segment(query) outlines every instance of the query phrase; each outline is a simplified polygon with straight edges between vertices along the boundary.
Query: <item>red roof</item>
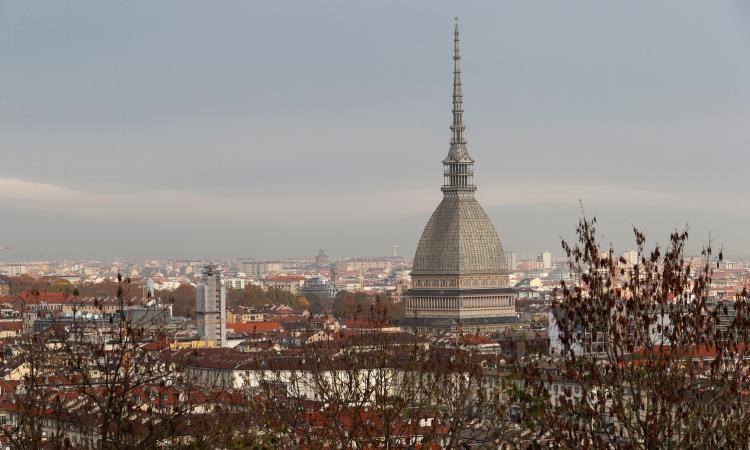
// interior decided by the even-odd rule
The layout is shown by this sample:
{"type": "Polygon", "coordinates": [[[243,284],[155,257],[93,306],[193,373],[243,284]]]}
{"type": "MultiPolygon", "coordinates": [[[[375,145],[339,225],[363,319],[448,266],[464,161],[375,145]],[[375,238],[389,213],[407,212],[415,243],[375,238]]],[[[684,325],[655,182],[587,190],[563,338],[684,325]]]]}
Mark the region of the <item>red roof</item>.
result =
{"type": "MultiPolygon", "coordinates": [[[[714,358],[718,356],[720,350],[714,345],[701,344],[703,345],[695,345],[688,348],[684,347],[678,347],[678,352],[684,352],[688,355],[694,358],[700,357],[705,358],[714,358]]],[[[637,349],[633,354],[635,356],[646,356],[650,354],[652,356],[658,356],[662,355],[667,356],[672,353],[672,348],[668,345],[654,345],[650,352],[644,348],[637,349]]],[[[726,352],[736,352],[743,356],[747,355],[748,351],[750,348],[742,343],[740,343],[734,348],[730,347],[726,349],[722,349],[726,352]]]]}
{"type": "Polygon", "coordinates": [[[19,381],[12,381],[0,380],[0,393],[7,393],[14,392],[16,388],[16,387],[19,383],[19,381]]]}
{"type": "Polygon", "coordinates": [[[487,336],[481,335],[465,335],[460,338],[459,342],[465,345],[474,345],[493,344],[497,344],[496,341],[487,336]]]}
{"type": "Polygon", "coordinates": [[[169,348],[169,343],[165,340],[158,340],[160,341],[155,341],[147,343],[141,346],[142,349],[148,351],[158,351],[163,350],[169,348]]]}
{"type": "Polygon", "coordinates": [[[23,327],[23,321],[19,320],[17,321],[0,321],[0,331],[11,331],[20,332],[23,327]]]}
{"type": "Polygon", "coordinates": [[[286,275],[278,275],[280,276],[275,276],[263,278],[263,281],[300,281],[304,280],[304,277],[300,276],[286,275]]]}
{"type": "Polygon", "coordinates": [[[278,322],[249,322],[247,323],[239,323],[227,324],[227,328],[232,330],[237,333],[269,332],[272,331],[281,331],[283,326],[278,322]]]}
{"type": "Polygon", "coordinates": [[[29,292],[25,292],[15,298],[20,300],[24,303],[39,303],[43,302],[50,303],[65,303],[70,301],[74,299],[74,297],[70,295],[65,293],[55,292],[41,292],[37,294],[33,294],[29,292]]]}

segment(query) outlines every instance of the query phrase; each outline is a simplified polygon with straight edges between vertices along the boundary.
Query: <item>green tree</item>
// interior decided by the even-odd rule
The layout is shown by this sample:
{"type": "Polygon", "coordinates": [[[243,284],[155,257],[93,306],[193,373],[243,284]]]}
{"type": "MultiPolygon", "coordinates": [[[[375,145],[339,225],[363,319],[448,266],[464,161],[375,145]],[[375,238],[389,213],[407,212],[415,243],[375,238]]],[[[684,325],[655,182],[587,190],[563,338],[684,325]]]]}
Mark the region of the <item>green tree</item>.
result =
{"type": "Polygon", "coordinates": [[[290,292],[277,288],[269,288],[267,294],[267,298],[269,299],[269,303],[276,304],[282,304],[290,306],[296,305],[297,301],[297,297],[290,292]]]}
{"type": "MultiPolygon", "coordinates": [[[[116,297],[118,286],[118,282],[108,279],[98,283],[84,283],[78,288],[80,296],[85,297],[95,297],[99,298],[112,297],[116,297]]],[[[136,287],[135,291],[137,291],[136,287]]]]}
{"type": "Polygon", "coordinates": [[[173,304],[173,313],[179,316],[183,316],[191,318],[195,318],[196,289],[191,285],[187,284],[183,284],[173,291],[158,291],[155,293],[157,297],[169,299],[173,304]]]}
{"type": "Polygon", "coordinates": [[[296,300],[296,305],[304,309],[309,309],[311,304],[310,300],[309,300],[304,296],[298,296],[296,300]]]}
{"type": "Polygon", "coordinates": [[[24,274],[16,277],[8,277],[9,288],[12,295],[19,295],[26,292],[60,292],[72,295],[74,287],[68,280],[52,277],[47,277],[39,279],[24,274]]]}
{"type": "Polygon", "coordinates": [[[269,302],[265,292],[259,286],[249,285],[242,289],[229,289],[227,293],[227,302],[228,306],[243,306],[247,307],[254,306],[258,306],[269,302]]]}

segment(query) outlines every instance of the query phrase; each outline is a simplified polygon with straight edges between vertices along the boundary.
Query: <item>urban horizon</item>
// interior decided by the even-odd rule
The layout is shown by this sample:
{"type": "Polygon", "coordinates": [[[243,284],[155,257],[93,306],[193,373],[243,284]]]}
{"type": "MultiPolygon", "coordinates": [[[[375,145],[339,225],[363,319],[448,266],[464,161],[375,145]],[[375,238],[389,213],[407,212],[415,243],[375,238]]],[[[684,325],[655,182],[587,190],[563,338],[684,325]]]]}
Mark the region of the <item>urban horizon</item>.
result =
{"type": "Polygon", "coordinates": [[[573,449],[750,448],[750,212],[746,211],[750,102],[750,8],[735,0],[710,5],[699,0],[636,1],[606,6],[595,0],[540,4],[504,2],[319,2],[203,4],[192,0],[154,2],[0,2],[0,265],[0,448],[7,449],[143,450],[304,449],[573,449]]]}

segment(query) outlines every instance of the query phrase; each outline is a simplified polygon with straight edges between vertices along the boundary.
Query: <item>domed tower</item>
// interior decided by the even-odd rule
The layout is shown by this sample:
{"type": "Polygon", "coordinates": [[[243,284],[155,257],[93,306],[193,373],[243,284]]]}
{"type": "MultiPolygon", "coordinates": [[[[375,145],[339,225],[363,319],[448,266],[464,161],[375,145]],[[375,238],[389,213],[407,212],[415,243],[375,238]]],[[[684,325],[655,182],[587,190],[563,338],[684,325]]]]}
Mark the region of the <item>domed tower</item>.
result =
{"type": "Polygon", "coordinates": [[[407,319],[418,327],[429,329],[454,329],[462,326],[489,329],[501,328],[516,317],[514,292],[508,287],[508,273],[502,245],[493,224],[474,196],[476,189],[473,178],[474,161],[468,154],[464,127],[458,24],[456,23],[454,35],[454,66],[452,135],[448,154],[443,161],[444,171],[443,198],[426,225],[418,244],[411,273],[412,287],[407,294],[407,319]]]}

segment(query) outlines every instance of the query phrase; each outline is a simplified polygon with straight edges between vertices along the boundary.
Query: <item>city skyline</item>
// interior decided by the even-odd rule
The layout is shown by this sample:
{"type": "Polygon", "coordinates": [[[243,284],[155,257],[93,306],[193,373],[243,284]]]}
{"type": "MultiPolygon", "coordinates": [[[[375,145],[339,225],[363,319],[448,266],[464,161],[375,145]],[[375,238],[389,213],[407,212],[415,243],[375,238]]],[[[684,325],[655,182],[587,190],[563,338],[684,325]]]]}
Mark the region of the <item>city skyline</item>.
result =
{"type": "Polygon", "coordinates": [[[430,0],[370,2],[335,0],[273,2],[170,0],[164,2],[0,0],[0,348],[0,443],[7,449],[370,448],[750,448],[750,250],[746,171],[750,163],[750,4],[745,1],[639,0],[613,5],[594,0],[532,2],[430,0]]]}
{"type": "Polygon", "coordinates": [[[750,225],[750,214],[741,208],[747,189],[743,179],[750,133],[745,125],[750,115],[750,58],[745,51],[750,13],[740,2],[729,1],[714,9],[697,2],[631,3],[627,6],[571,8],[560,5],[484,4],[458,7],[447,3],[402,5],[397,16],[386,8],[333,2],[313,7],[300,2],[292,12],[278,6],[232,3],[205,11],[193,2],[147,6],[74,2],[52,6],[31,2],[0,2],[0,50],[8,56],[0,71],[0,147],[3,163],[0,167],[0,245],[15,245],[15,251],[0,253],[0,260],[136,257],[283,257],[316,252],[319,247],[334,255],[383,255],[398,243],[400,255],[412,255],[426,215],[440,199],[438,164],[448,147],[450,117],[446,113],[451,61],[444,48],[450,43],[452,16],[459,15],[464,25],[465,98],[473,157],[479,162],[477,195],[508,249],[523,254],[548,249],[559,255],[559,237],[572,238],[582,202],[587,213],[599,217],[601,230],[620,252],[632,249],[631,225],[642,227],[651,241],[665,242],[670,231],[690,223],[692,244],[697,248],[711,236],[731,254],[750,254],[744,230],[750,225]],[[210,36],[193,33],[203,25],[214,32],[210,36]],[[621,35],[637,29],[630,40],[621,35]]]}

